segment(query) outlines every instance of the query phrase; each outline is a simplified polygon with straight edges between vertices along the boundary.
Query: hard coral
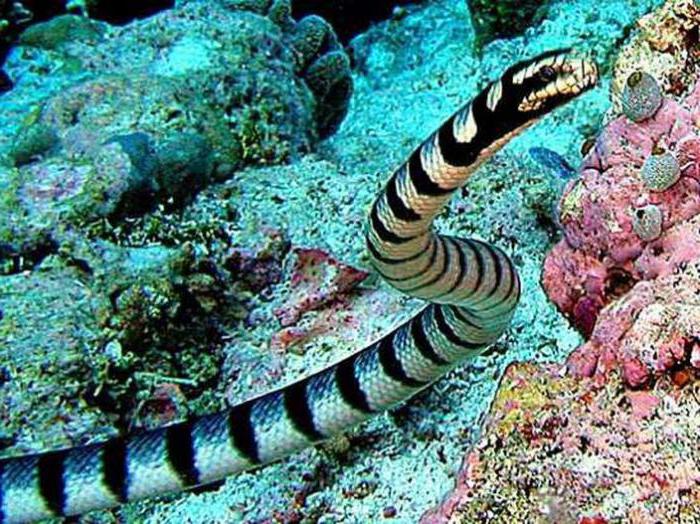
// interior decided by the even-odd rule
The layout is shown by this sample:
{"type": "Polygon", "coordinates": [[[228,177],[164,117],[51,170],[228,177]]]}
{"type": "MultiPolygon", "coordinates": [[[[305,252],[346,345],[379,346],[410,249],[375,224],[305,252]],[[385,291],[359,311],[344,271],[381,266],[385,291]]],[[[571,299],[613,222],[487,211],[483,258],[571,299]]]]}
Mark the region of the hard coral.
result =
{"type": "Polygon", "coordinates": [[[339,43],[331,26],[323,19],[313,14],[300,20],[294,29],[291,44],[296,53],[297,67],[316,99],[317,106],[315,112],[320,136],[324,137],[333,133],[341,123],[347,111],[352,91],[352,82],[349,58],[339,43]]]}

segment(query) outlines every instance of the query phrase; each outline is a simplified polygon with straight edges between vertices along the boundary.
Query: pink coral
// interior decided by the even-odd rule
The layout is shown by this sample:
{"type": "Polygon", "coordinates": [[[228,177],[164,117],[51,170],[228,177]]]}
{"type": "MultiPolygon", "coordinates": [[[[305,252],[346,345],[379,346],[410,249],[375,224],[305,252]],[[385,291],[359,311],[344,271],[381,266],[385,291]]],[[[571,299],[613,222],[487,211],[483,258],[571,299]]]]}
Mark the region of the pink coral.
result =
{"type": "Polygon", "coordinates": [[[545,260],[542,283],[550,298],[589,339],[568,358],[568,370],[578,376],[605,376],[616,369],[626,384],[634,388],[645,387],[657,376],[684,366],[698,367],[699,361],[693,356],[700,333],[696,328],[700,321],[700,311],[695,291],[700,288],[698,269],[700,252],[700,83],[682,103],[667,99],[654,117],[641,123],[634,123],[621,116],[605,128],[584,161],[580,180],[570,184],[562,198],[560,209],[564,236],[545,260]],[[663,191],[648,189],[639,173],[644,162],[659,147],[677,157],[681,170],[681,179],[663,191]],[[661,210],[663,220],[660,236],[646,241],[635,228],[635,210],[651,204],[661,210]]]}
{"type": "Polygon", "coordinates": [[[345,293],[352,289],[367,277],[368,273],[337,261],[327,253],[319,249],[301,248],[296,248],[292,251],[297,256],[290,284],[292,292],[285,305],[277,309],[275,314],[283,327],[294,325],[305,312],[318,309],[342,298],[345,293]]]}
{"type": "Polygon", "coordinates": [[[580,178],[569,184],[561,200],[560,209],[564,237],[545,260],[542,282],[548,295],[586,336],[591,335],[600,310],[614,299],[625,294],[636,282],[669,274],[700,254],[697,230],[686,230],[679,226],[700,212],[700,83],[683,101],[665,100],[654,117],[640,123],[634,123],[623,116],[613,121],[605,128],[584,160],[580,178]],[[645,186],[640,171],[646,159],[660,148],[676,156],[681,168],[681,178],[665,191],[655,191],[645,186]],[[662,215],[661,232],[658,238],[647,240],[635,228],[636,212],[651,205],[662,215]]]}
{"type": "MultiPolygon", "coordinates": [[[[569,371],[578,376],[606,376],[610,370],[619,369],[622,378],[629,386],[638,387],[646,385],[653,376],[658,376],[682,366],[700,367],[697,345],[700,338],[700,302],[697,290],[700,290],[700,258],[692,263],[684,264],[682,270],[650,281],[640,282],[622,298],[602,310],[590,339],[573,353],[568,360],[569,371]]],[[[680,227],[691,227],[697,230],[700,226],[700,216],[680,227]]]]}
{"type": "Polygon", "coordinates": [[[457,477],[454,489],[441,504],[423,515],[422,524],[488,522],[562,522],[581,523],[632,522],[637,523],[670,522],[682,515],[689,522],[697,522],[700,516],[700,467],[696,458],[698,428],[696,422],[697,401],[692,385],[679,388],[669,380],[659,381],[653,391],[621,391],[619,384],[563,375],[557,365],[524,364],[511,365],[504,377],[479,440],[466,457],[457,477]],[[541,428],[534,435],[533,428],[541,428]]]}

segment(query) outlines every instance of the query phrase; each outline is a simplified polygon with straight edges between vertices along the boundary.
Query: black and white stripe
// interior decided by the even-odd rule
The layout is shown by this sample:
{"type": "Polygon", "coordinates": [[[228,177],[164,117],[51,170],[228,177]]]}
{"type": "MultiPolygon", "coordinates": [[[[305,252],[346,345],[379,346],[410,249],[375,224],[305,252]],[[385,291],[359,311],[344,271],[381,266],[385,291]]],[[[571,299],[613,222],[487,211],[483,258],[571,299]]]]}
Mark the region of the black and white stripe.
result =
{"type": "Polygon", "coordinates": [[[480,352],[506,329],[519,298],[520,286],[514,266],[502,251],[477,240],[440,236],[432,231],[433,221],[451,195],[494,150],[536,118],[596,83],[595,66],[555,51],[512,67],[433,133],[390,178],[385,190],[370,209],[366,241],[372,262],[379,273],[396,289],[433,301],[422,312],[376,342],[328,368],[281,389],[247,401],[222,412],[194,418],[162,428],[92,445],[0,460],[0,524],[27,522],[49,517],[72,515],[217,481],[227,475],[271,462],[345,429],[413,395],[443,375],[450,368],[480,352]]]}

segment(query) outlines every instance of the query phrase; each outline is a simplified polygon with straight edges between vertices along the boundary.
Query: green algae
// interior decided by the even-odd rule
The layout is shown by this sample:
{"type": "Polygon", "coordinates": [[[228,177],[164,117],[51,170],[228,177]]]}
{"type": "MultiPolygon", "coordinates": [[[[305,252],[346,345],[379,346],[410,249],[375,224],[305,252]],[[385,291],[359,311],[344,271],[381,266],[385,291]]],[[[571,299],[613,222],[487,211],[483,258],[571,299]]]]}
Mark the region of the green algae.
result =
{"type": "Polygon", "coordinates": [[[37,122],[38,123],[21,128],[16,135],[8,154],[15,166],[20,166],[28,163],[37,158],[48,153],[59,144],[59,139],[56,133],[55,129],[45,124],[37,122]]]}
{"type": "Polygon", "coordinates": [[[62,15],[45,22],[33,25],[25,30],[19,37],[19,43],[23,45],[42,48],[48,50],[56,50],[67,44],[78,41],[95,43],[101,39],[104,33],[103,26],[86,17],[73,15],[62,15]]]}
{"type": "Polygon", "coordinates": [[[521,33],[528,27],[537,22],[538,17],[542,19],[549,0],[467,0],[475,33],[475,46],[477,50],[481,50],[487,44],[495,39],[511,37],[521,33]]]}

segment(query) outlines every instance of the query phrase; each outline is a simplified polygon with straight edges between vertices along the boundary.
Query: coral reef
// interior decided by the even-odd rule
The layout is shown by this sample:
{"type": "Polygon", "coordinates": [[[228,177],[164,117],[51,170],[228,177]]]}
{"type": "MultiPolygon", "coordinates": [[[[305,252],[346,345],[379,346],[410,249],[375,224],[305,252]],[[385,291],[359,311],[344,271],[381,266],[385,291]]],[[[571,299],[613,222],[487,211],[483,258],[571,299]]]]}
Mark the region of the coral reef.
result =
{"type": "Polygon", "coordinates": [[[111,24],[122,25],[132,21],[138,18],[144,18],[154,15],[163,10],[171,8],[175,6],[175,0],[124,0],[117,2],[106,0],[70,0],[70,6],[74,9],[78,9],[83,13],[94,19],[105,21],[111,24]]]}
{"type": "Polygon", "coordinates": [[[693,370],[681,381],[663,380],[651,391],[624,391],[616,381],[602,382],[563,375],[557,365],[518,364],[508,368],[486,421],[483,435],[465,458],[454,489],[442,504],[424,515],[421,524],[522,521],[525,515],[528,522],[603,524],[614,522],[696,522],[700,517],[699,458],[696,444],[700,434],[695,420],[697,407],[697,379],[693,370]]]}
{"type": "MultiPolygon", "coordinates": [[[[547,23],[530,29],[527,35],[488,46],[480,58],[469,51],[469,17],[464,2],[440,0],[401,12],[353,41],[356,92],[350,112],[341,129],[313,153],[285,165],[257,166],[219,184],[230,172],[228,168],[214,169],[209,187],[179,206],[168,206],[169,193],[160,195],[154,211],[117,221],[99,220],[80,229],[86,233],[132,249],[189,247],[198,256],[197,278],[188,279],[203,310],[229,315],[205,341],[193,341],[185,365],[195,368],[201,357],[209,363],[193,375],[171,373],[171,358],[161,346],[150,359],[147,347],[131,364],[126,378],[140,380],[139,406],[133,408],[134,424],[145,425],[216,404],[223,398],[234,403],[309,373],[355,351],[360,341],[371,341],[417,311],[421,304],[375,286],[372,275],[334,306],[306,312],[294,328],[323,327],[282,352],[272,344],[280,328],[273,311],[285,305],[288,278],[281,264],[292,245],[318,248],[352,267],[366,268],[361,230],[366,210],[384,176],[444,117],[507,63],[557,46],[570,45],[606,58],[616,49],[636,17],[658,1],[594,3],[578,0],[552,5],[547,23]],[[198,374],[221,362],[218,376],[200,393],[198,374]],[[134,368],[145,355],[151,364],[162,358],[167,377],[154,367],[134,368]],[[217,302],[222,284],[235,301],[217,302]],[[188,399],[183,409],[180,392],[188,399]]],[[[475,437],[481,414],[488,407],[499,371],[512,359],[562,359],[580,340],[550,305],[538,285],[542,255],[552,236],[549,202],[555,199],[550,175],[528,157],[530,147],[545,144],[575,166],[581,141],[595,129],[609,102],[602,93],[590,93],[582,104],[553,115],[509,146],[474,178],[467,200],[455,203],[441,218],[446,229],[496,242],[515,257],[523,277],[524,295],[511,335],[498,344],[490,358],[458,371],[410,403],[344,436],[334,447],[308,451],[282,463],[230,479],[217,490],[123,508],[118,518],[126,522],[225,522],[279,520],[370,522],[378,521],[415,522],[425,509],[436,503],[453,482],[454,469],[475,437]]],[[[176,18],[155,18],[162,25],[154,40],[165,44],[163,54],[138,58],[151,49],[128,27],[106,30],[105,43],[115,34],[126,34],[120,45],[100,52],[100,45],[74,53],[90,58],[81,63],[60,51],[23,47],[11,55],[8,69],[23,91],[22,98],[4,99],[0,122],[6,132],[0,139],[6,150],[20,126],[30,128],[41,101],[75,85],[74,73],[92,75],[91,63],[105,61],[118,70],[154,62],[196,78],[202,68],[184,69],[183,65],[205,65],[200,38],[183,42],[173,54],[168,25],[177,30],[176,18]],[[31,60],[31,67],[22,68],[20,60],[31,60]]],[[[75,443],[116,431],[112,418],[82,402],[63,402],[62,420],[73,421],[70,430],[57,437],[40,417],[54,413],[36,408],[36,416],[27,418],[20,435],[12,426],[8,452],[69,442],[75,443]]],[[[172,327],[170,312],[179,305],[170,289],[190,273],[175,264],[172,274],[180,277],[158,287],[158,269],[142,288],[149,304],[143,333],[158,340],[158,318],[172,327]]],[[[31,269],[31,278],[40,278],[42,266],[56,260],[45,253],[59,251],[71,268],[81,267],[86,256],[66,256],[77,250],[68,242],[48,236],[44,252],[8,259],[11,274],[31,269]]],[[[51,129],[38,127],[24,143],[20,166],[25,169],[32,157],[50,156],[58,143],[51,129]]],[[[62,388],[84,378],[42,372],[33,383],[63,399],[62,388]]],[[[16,275],[0,277],[5,283],[0,330],[21,310],[14,305],[16,275]]],[[[142,259],[117,257],[105,262],[105,283],[142,259]]],[[[53,317],[56,330],[64,330],[83,302],[66,300],[57,305],[69,320],[53,317]]],[[[0,177],[1,199],[14,199],[18,167],[13,167],[7,180],[0,177]]],[[[98,335],[100,352],[128,356],[122,345],[98,335]]],[[[115,333],[129,334],[128,309],[114,321],[115,333]]],[[[156,155],[181,135],[153,140],[156,155]]],[[[29,322],[18,327],[42,334],[43,322],[29,322]]],[[[126,287],[124,299],[138,296],[138,283],[126,287]]],[[[101,301],[105,290],[91,284],[89,291],[101,301]]],[[[172,165],[186,165],[170,147],[172,165]]],[[[137,23],[143,38],[150,38],[145,21],[137,23]]],[[[119,382],[107,382],[108,391],[119,393],[119,382]]],[[[126,129],[114,134],[121,137],[143,129],[126,129]]],[[[80,41],[61,45],[62,49],[80,48],[80,41]]],[[[294,37],[293,30],[281,32],[283,39],[294,37]]],[[[15,355],[3,355],[3,367],[15,355]]],[[[115,519],[110,515],[97,515],[94,519],[115,519]]],[[[185,182],[199,184],[199,175],[185,182]]]]}
{"type": "Polygon", "coordinates": [[[683,94],[689,86],[693,86],[698,75],[700,63],[700,42],[697,29],[700,22],[700,8],[695,0],[669,0],[659,9],[639,19],[637,23],[637,30],[623,47],[616,58],[613,73],[613,112],[618,113],[624,105],[623,98],[628,78],[643,65],[645,73],[659,80],[662,92],[674,95],[683,94]]]}
{"type": "Polygon", "coordinates": [[[14,42],[18,34],[24,29],[34,23],[46,20],[65,11],[66,5],[65,0],[0,0],[0,65],[2,65],[10,44],[14,42]]]}
{"type": "MultiPolygon", "coordinates": [[[[332,133],[344,117],[352,88],[348,59],[329,25],[318,17],[295,23],[289,16],[287,2],[245,10],[242,5],[193,1],[142,22],[118,30],[71,14],[32,27],[21,36],[22,46],[8,67],[19,76],[44,60],[59,60],[72,65],[59,92],[33,103],[31,112],[9,137],[0,139],[7,165],[0,168],[0,181],[14,198],[0,202],[0,212],[8,217],[0,226],[0,240],[5,258],[45,252],[66,227],[88,228],[102,220],[117,222],[155,210],[157,206],[181,207],[212,181],[224,179],[245,165],[283,162],[311,148],[320,137],[332,133]],[[135,39],[150,45],[131,45],[135,39]]],[[[31,82],[20,83],[6,101],[20,106],[30,101],[31,82]]]]}
{"type": "Polygon", "coordinates": [[[321,137],[326,137],[334,132],[342,121],[347,111],[349,100],[352,93],[352,83],[349,58],[336,38],[333,28],[322,18],[311,15],[301,19],[294,28],[291,44],[296,56],[297,69],[315,96],[316,101],[315,116],[318,126],[318,131],[321,137]]]}
{"type": "MultiPolygon", "coordinates": [[[[6,386],[0,389],[3,407],[2,425],[6,432],[18,435],[23,424],[30,423],[34,431],[44,432],[54,447],[79,442],[86,425],[99,428],[102,435],[140,424],[141,402],[147,402],[156,387],[163,384],[178,384],[192,409],[211,408],[212,385],[220,372],[221,353],[216,350],[221,334],[219,326],[236,315],[235,303],[238,299],[229,289],[229,285],[207,260],[194,254],[188,244],[178,250],[161,247],[121,248],[106,242],[88,242],[77,236],[60,246],[58,254],[48,257],[38,270],[27,275],[19,274],[0,279],[2,290],[0,304],[3,316],[0,332],[5,352],[11,350],[14,357],[4,356],[2,360],[11,364],[6,386]],[[47,373],[54,377],[50,391],[37,377],[47,373]],[[46,327],[42,330],[30,329],[32,325],[46,327]],[[202,354],[200,347],[214,349],[202,354]],[[47,395],[56,399],[47,403],[47,395]]],[[[36,436],[23,430],[21,434],[22,449],[33,448],[36,436]]]]}
{"type": "Polygon", "coordinates": [[[589,340],[568,358],[568,369],[576,376],[604,376],[615,370],[619,370],[624,382],[631,387],[645,386],[658,377],[686,367],[700,365],[700,332],[697,327],[700,313],[696,297],[700,284],[698,277],[698,256],[700,252],[700,237],[697,232],[700,219],[695,217],[677,229],[672,235],[684,239],[683,244],[689,247],[681,257],[694,253],[693,261],[682,263],[682,270],[668,273],[670,264],[666,264],[663,271],[659,271],[659,264],[646,258],[643,263],[653,266],[647,274],[662,273],[666,275],[655,279],[638,283],[625,295],[610,306],[602,310],[589,340]]]}
{"type": "Polygon", "coordinates": [[[597,311],[625,292],[637,282],[666,274],[688,260],[694,251],[687,242],[674,245],[675,230],[700,211],[700,183],[697,163],[700,141],[697,125],[700,102],[700,86],[696,86],[688,96],[679,102],[666,98],[653,117],[636,124],[623,115],[610,123],[602,132],[583,162],[580,178],[569,183],[560,203],[560,222],[564,231],[564,237],[546,259],[542,280],[549,296],[566,315],[587,335],[591,334],[597,311]],[[659,272],[648,271],[648,258],[660,260],[668,258],[676,264],[657,265],[659,272]]]}
{"type": "MultiPolygon", "coordinates": [[[[677,90],[688,95],[674,100],[668,87],[657,111],[638,98],[636,111],[610,121],[585,157],[578,180],[570,182],[559,206],[564,236],[545,260],[542,282],[549,296],[588,338],[562,365],[517,364],[506,372],[480,438],[465,458],[454,489],[441,504],[423,516],[422,523],[516,519],[525,514],[529,520],[578,523],[698,521],[700,468],[697,450],[697,390],[700,365],[700,301],[700,186],[698,182],[700,85],[689,85],[677,90]]],[[[672,19],[687,2],[670,2],[643,22],[672,19]]],[[[669,77],[659,76],[660,86],[669,86],[669,77]]],[[[630,55],[623,50],[620,60],[627,61],[630,55]]],[[[631,46],[639,46],[639,37],[633,37],[631,46]]],[[[657,39],[676,37],[673,31],[657,39]]],[[[626,104],[634,99],[625,93],[626,104]]]]}

